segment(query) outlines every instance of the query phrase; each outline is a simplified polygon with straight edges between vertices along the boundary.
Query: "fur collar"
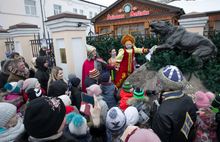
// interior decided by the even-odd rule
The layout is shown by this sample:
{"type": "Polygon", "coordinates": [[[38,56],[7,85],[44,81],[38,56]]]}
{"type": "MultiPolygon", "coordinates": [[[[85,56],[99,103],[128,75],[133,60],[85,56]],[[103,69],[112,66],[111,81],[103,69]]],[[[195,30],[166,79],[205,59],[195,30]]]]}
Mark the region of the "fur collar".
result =
{"type": "Polygon", "coordinates": [[[23,72],[16,70],[13,69],[12,68],[11,73],[16,75],[19,76],[23,77],[27,79],[29,76],[29,72],[28,71],[24,72],[23,72]]]}
{"type": "Polygon", "coordinates": [[[149,103],[149,99],[146,95],[145,97],[141,99],[136,99],[138,98],[133,97],[128,100],[127,99],[127,103],[129,106],[136,103],[138,100],[143,100],[144,102],[149,103]]]}
{"type": "Polygon", "coordinates": [[[2,71],[4,74],[9,75],[10,75],[10,71],[8,71],[8,67],[10,63],[11,65],[11,63],[13,60],[14,59],[10,59],[6,61],[3,66],[2,71]]]}
{"type": "Polygon", "coordinates": [[[9,95],[9,92],[7,91],[0,94],[0,102],[5,102],[10,103],[15,105],[19,102],[22,102],[23,100],[22,96],[19,97],[13,100],[9,101],[5,101],[6,96],[9,95]]]}

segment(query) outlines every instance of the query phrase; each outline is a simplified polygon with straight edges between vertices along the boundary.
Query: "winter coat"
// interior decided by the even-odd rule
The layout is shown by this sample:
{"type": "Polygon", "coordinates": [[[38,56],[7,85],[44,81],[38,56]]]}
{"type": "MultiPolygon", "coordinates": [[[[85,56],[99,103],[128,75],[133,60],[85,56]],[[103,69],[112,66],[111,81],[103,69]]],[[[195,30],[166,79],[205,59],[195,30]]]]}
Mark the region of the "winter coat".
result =
{"type": "Polygon", "coordinates": [[[120,107],[124,112],[128,106],[129,107],[128,103],[127,105],[127,100],[131,98],[133,96],[133,92],[129,93],[128,92],[124,92],[123,88],[120,93],[121,100],[120,101],[120,107]]]}
{"type": "Polygon", "coordinates": [[[30,76],[29,74],[29,78],[34,78],[35,74],[35,70],[32,68],[29,69],[30,76]]]}
{"type": "Polygon", "coordinates": [[[94,84],[97,84],[97,80],[90,78],[88,77],[90,76],[86,76],[84,83],[87,89],[87,87],[89,87],[94,84]]]}
{"type": "Polygon", "coordinates": [[[194,124],[196,120],[196,109],[194,106],[192,99],[181,91],[169,91],[171,92],[166,92],[167,97],[165,99],[161,104],[159,108],[154,116],[152,127],[153,130],[163,142],[193,142],[195,133],[194,128],[194,124]]]}
{"type": "Polygon", "coordinates": [[[217,133],[216,135],[217,124],[215,120],[215,113],[209,108],[202,108],[197,111],[197,118],[195,123],[196,133],[196,137],[194,141],[195,142],[200,142],[202,140],[204,142],[217,142],[217,133]]]}
{"type": "Polygon", "coordinates": [[[130,106],[136,107],[138,111],[142,110],[143,111],[147,114],[151,115],[150,114],[150,111],[151,109],[149,105],[149,99],[146,95],[144,98],[140,99],[138,99],[134,97],[131,97],[128,101],[127,99],[127,104],[130,106]]]}
{"type": "Polygon", "coordinates": [[[37,78],[39,82],[40,83],[42,88],[46,91],[46,95],[47,93],[47,84],[49,79],[49,75],[48,71],[46,67],[44,67],[44,63],[46,62],[46,58],[41,56],[37,58],[36,61],[36,68],[38,69],[35,74],[35,78],[37,78]]]}
{"type": "Polygon", "coordinates": [[[0,88],[3,88],[4,86],[7,82],[8,78],[10,75],[10,71],[8,71],[8,67],[11,62],[12,61],[14,60],[10,59],[6,61],[3,66],[2,71],[0,74],[0,88]]]}
{"type": "Polygon", "coordinates": [[[18,82],[20,80],[27,80],[25,79],[29,78],[29,72],[22,72],[12,69],[12,70],[7,82],[18,82]]]}
{"type": "Polygon", "coordinates": [[[91,142],[106,142],[107,141],[106,134],[106,128],[105,124],[101,124],[97,127],[94,127],[94,125],[91,125],[90,130],[91,131],[89,131],[92,136],[92,138],[91,142]]]}
{"type": "Polygon", "coordinates": [[[63,133],[62,136],[57,139],[53,140],[36,140],[36,139],[34,140],[32,139],[29,141],[29,135],[26,131],[24,132],[19,135],[18,136],[15,140],[14,142],[79,142],[78,140],[77,140],[73,137],[67,134],[63,133]]]}
{"type": "Polygon", "coordinates": [[[80,89],[74,94],[72,94],[72,99],[71,97],[72,102],[73,103],[71,104],[76,106],[78,110],[80,110],[81,100],[82,102],[81,94],[82,90],[80,89]]]}
{"type": "Polygon", "coordinates": [[[91,138],[92,138],[88,130],[87,133],[83,135],[77,135],[70,132],[68,125],[67,124],[63,131],[63,133],[67,134],[73,137],[80,142],[90,142],[91,138]]]}
{"type": "MultiPolygon", "coordinates": [[[[10,101],[16,100],[17,99],[21,97],[20,93],[10,93],[12,94],[8,94],[5,99],[5,102],[10,101]]],[[[21,112],[20,111],[21,106],[25,104],[26,103],[22,100],[24,99],[21,100],[14,105],[17,107],[17,112],[21,112]]]]}
{"type": "Polygon", "coordinates": [[[103,99],[107,104],[109,109],[110,109],[118,104],[117,103],[117,102],[115,98],[115,95],[117,92],[115,85],[112,83],[104,84],[106,83],[101,83],[100,87],[102,91],[101,95],[103,98],[103,99]]]}

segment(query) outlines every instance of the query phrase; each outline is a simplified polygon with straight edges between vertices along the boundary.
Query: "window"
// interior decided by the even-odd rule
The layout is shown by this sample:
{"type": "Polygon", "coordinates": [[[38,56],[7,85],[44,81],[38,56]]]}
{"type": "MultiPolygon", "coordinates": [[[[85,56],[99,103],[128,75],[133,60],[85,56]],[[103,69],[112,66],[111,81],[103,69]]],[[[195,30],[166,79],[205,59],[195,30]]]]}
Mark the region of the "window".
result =
{"type": "Polygon", "coordinates": [[[91,20],[92,18],[92,12],[90,10],[89,14],[91,20]]]}
{"type": "Polygon", "coordinates": [[[54,5],[54,15],[60,14],[61,12],[61,6],[57,5],[54,5]]]}
{"type": "Polygon", "coordinates": [[[77,9],[73,8],[73,13],[77,14],[77,9]]]}
{"type": "Polygon", "coordinates": [[[96,17],[97,14],[98,13],[94,13],[96,17]]]}
{"type": "Polygon", "coordinates": [[[24,1],[25,5],[25,13],[29,15],[36,15],[36,10],[35,1],[27,0],[24,1]]]}
{"type": "Polygon", "coordinates": [[[117,27],[116,31],[116,35],[119,36],[121,36],[122,34],[122,36],[126,34],[127,33],[128,33],[134,36],[139,36],[137,35],[141,36],[145,35],[145,26],[143,25],[131,25],[133,26],[118,27],[117,27]]]}
{"type": "Polygon", "coordinates": [[[80,14],[83,15],[83,10],[80,10],[80,14]]]}

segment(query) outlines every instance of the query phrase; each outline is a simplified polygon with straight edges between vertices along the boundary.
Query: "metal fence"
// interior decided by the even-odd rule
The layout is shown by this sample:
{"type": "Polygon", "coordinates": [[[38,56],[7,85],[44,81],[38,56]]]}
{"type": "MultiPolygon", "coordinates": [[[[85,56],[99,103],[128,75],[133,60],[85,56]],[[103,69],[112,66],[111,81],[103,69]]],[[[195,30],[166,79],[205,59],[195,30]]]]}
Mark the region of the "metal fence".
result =
{"type": "Polygon", "coordinates": [[[15,51],[13,38],[9,38],[11,37],[7,38],[6,39],[5,45],[6,47],[6,51],[11,53],[15,51]]]}

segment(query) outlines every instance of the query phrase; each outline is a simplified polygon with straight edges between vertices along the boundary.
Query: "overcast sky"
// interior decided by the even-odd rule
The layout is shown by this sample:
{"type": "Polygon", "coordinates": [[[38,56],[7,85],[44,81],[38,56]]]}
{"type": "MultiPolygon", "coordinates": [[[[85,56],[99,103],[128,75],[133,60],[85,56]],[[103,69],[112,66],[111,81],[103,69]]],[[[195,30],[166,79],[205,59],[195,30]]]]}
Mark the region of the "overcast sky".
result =
{"type": "Polygon", "coordinates": [[[116,1],[118,0],[88,0],[86,1],[91,1],[92,2],[101,4],[106,6],[110,6],[112,4],[116,1]]]}

